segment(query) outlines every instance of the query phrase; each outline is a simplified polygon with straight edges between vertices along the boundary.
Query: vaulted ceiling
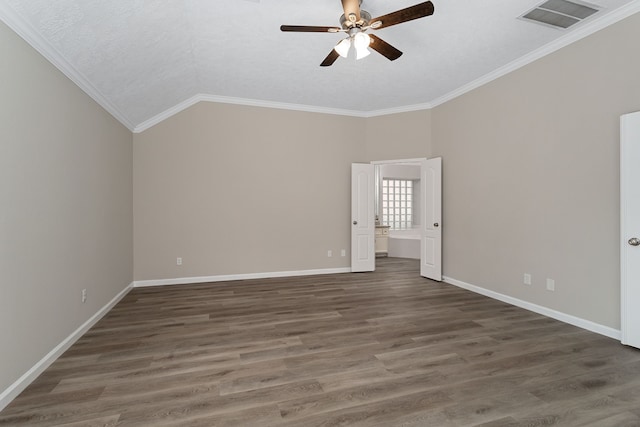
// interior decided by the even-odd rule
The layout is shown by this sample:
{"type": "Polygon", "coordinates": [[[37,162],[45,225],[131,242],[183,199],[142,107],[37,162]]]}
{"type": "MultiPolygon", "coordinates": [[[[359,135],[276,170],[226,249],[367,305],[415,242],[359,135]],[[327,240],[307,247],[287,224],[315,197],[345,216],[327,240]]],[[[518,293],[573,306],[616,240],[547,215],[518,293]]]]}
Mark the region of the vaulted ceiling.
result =
{"type": "MultiPolygon", "coordinates": [[[[517,18],[542,2],[538,0],[433,0],[435,15],[376,31],[377,35],[403,52],[403,56],[392,62],[375,52],[364,59],[339,58],[332,67],[319,67],[320,63],[344,35],[327,33],[284,33],[279,30],[280,24],[338,26],[342,8],[340,0],[55,0],[1,0],[0,18],[37,49],[131,130],[140,131],[202,99],[365,116],[434,106],[465,91],[640,10],[637,0],[596,0],[601,12],[568,29],[560,30],[517,18]]],[[[416,4],[422,0],[364,0],[362,7],[375,17],[416,4]]]]}

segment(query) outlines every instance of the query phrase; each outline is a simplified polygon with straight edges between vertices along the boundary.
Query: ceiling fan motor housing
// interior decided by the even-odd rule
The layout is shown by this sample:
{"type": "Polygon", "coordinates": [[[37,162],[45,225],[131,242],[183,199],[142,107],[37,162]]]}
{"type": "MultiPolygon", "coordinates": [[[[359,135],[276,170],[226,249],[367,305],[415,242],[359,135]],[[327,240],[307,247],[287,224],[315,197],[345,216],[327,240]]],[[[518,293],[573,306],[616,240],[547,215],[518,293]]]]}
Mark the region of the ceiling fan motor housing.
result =
{"type": "Polygon", "coordinates": [[[348,30],[354,27],[360,28],[368,25],[371,19],[371,15],[367,11],[361,10],[360,13],[361,18],[360,21],[354,22],[350,20],[343,14],[340,18],[340,25],[344,30],[348,30]]]}

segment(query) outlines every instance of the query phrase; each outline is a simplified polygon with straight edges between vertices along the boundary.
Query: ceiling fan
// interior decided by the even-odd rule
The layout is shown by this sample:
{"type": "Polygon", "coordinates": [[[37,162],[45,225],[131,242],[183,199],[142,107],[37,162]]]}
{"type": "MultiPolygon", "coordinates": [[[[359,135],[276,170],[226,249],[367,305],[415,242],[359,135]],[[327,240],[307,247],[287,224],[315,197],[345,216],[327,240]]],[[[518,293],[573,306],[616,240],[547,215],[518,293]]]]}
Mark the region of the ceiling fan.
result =
{"type": "Polygon", "coordinates": [[[434,6],[432,2],[428,1],[372,19],[370,13],[360,9],[361,0],[341,0],[344,12],[340,19],[341,27],[316,26],[283,25],[279,28],[284,32],[325,32],[332,33],[345,32],[349,36],[339,42],[320,65],[325,66],[330,66],[341,56],[346,58],[352,43],[356,51],[356,59],[364,58],[370,54],[368,46],[392,61],[400,57],[402,52],[373,34],[365,33],[370,29],[375,30],[432,15],[434,11],[434,6]]]}

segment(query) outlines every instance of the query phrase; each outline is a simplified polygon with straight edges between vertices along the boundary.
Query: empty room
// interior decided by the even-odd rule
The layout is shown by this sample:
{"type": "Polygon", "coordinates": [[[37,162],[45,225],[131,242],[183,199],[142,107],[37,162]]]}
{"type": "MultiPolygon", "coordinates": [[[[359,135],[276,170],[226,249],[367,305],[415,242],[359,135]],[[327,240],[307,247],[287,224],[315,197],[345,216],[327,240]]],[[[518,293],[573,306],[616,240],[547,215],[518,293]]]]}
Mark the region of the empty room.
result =
{"type": "Polygon", "coordinates": [[[0,9],[0,426],[640,426],[640,172],[635,170],[640,158],[640,0],[547,0],[427,1],[337,0],[85,1],[1,0],[0,9]]]}

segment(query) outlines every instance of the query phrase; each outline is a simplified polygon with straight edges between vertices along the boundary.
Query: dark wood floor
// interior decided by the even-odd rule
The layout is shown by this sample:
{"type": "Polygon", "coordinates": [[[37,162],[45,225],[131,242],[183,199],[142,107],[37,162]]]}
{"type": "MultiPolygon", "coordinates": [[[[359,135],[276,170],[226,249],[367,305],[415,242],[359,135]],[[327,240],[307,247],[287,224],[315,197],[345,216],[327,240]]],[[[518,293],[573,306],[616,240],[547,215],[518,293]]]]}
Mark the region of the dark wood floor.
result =
{"type": "Polygon", "coordinates": [[[0,414],[0,425],[63,426],[459,426],[470,425],[497,426],[640,426],[640,351],[624,347],[618,342],[452,286],[420,278],[415,260],[380,259],[376,273],[342,274],[181,286],[133,289],[112,311],[74,345],[0,414]]]}

